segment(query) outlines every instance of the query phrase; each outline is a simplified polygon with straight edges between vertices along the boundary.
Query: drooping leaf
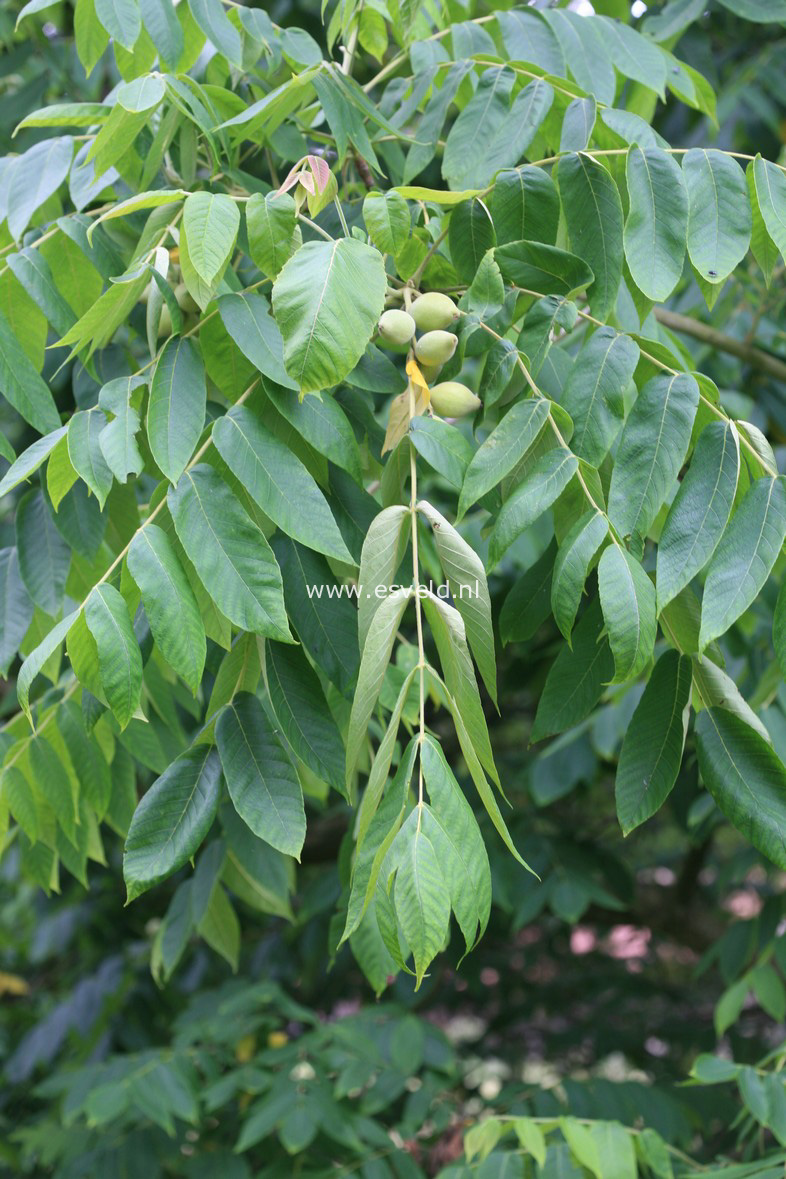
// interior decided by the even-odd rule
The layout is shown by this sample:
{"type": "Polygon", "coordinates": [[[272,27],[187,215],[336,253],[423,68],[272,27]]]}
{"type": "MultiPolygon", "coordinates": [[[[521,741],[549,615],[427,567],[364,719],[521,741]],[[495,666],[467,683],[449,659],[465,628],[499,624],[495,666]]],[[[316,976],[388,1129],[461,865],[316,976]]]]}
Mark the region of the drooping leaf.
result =
{"type": "Polygon", "coordinates": [[[515,169],[504,169],[497,174],[489,202],[498,243],[502,244],[524,240],[535,241],[553,245],[556,241],[560,210],[559,195],[551,177],[543,168],[525,166],[515,169]]]}
{"type": "Polygon", "coordinates": [[[286,739],[298,758],[322,780],[342,794],[344,791],[344,746],[337,726],[327,705],[318,676],[298,646],[271,643],[266,645],[265,674],[273,710],[286,739]]]}
{"type": "Polygon", "coordinates": [[[221,295],[217,301],[221,321],[234,342],[246,358],[264,375],[287,389],[298,389],[297,383],[288,375],[284,366],[283,351],[283,342],[278,326],[270,314],[268,302],[260,293],[250,293],[221,295]]]}
{"type": "Polygon", "coordinates": [[[108,703],[121,728],[125,728],[139,707],[142,676],[142,657],[125,601],[117,589],[106,583],[93,588],[85,607],[85,620],[97,647],[101,681],[108,703]]]}
{"type": "Polygon", "coordinates": [[[617,814],[623,833],[627,835],[659,809],[673,788],[680,767],[687,729],[692,677],[691,662],[688,657],[671,650],[665,652],[657,662],[640,701],[625,733],[618,765],[615,785],[617,814]]]}
{"type": "Polygon", "coordinates": [[[56,430],[35,441],[13,461],[0,482],[0,498],[4,496],[36,471],[47,458],[60,440],[65,436],[67,427],[61,427],[56,430]]]}
{"type": "Polygon", "coordinates": [[[151,385],[147,416],[147,430],[151,451],[158,466],[173,485],[177,483],[193,453],[202,431],[205,419],[206,388],[204,367],[200,356],[192,340],[174,336],[166,344],[156,365],[151,385]]]}
{"type": "Polygon", "coordinates": [[[409,207],[403,197],[394,191],[384,193],[370,192],[363,200],[363,217],[373,244],[383,253],[398,255],[404,247],[410,234],[411,219],[409,207]]]}
{"type": "Polygon", "coordinates": [[[628,551],[613,543],[602,554],[598,568],[598,581],[603,614],[615,663],[614,682],[623,682],[639,675],[651,659],[657,630],[655,592],[654,586],[639,562],[628,551]]]}
{"type": "Polygon", "coordinates": [[[112,486],[113,474],[106,461],[100,443],[100,436],[107,424],[105,416],[99,408],[75,413],[71,418],[68,425],[68,453],[73,468],[97,499],[102,510],[112,486]]]}
{"type": "Polygon", "coordinates": [[[582,516],[568,532],[559,548],[554,564],[551,586],[551,605],[555,621],[566,639],[570,642],[571,633],[589,572],[593,561],[608,534],[608,521],[600,511],[593,510],[582,516]]]}
{"type": "Polygon", "coordinates": [[[561,649],[548,674],[539,702],[530,738],[534,742],[577,725],[593,710],[605,686],[611,680],[614,670],[614,662],[607,637],[602,633],[604,624],[599,598],[595,598],[581,617],[573,633],[572,647],[566,643],[561,649]]]}
{"type": "Polygon", "coordinates": [[[306,821],[301,787],[295,771],[258,699],[249,693],[240,693],[221,712],[216,727],[216,740],[229,793],[236,810],[254,834],[285,854],[299,858],[306,832],[306,821]]]}
{"type": "Polygon", "coordinates": [[[413,812],[398,834],[396,842],[401,844],[394,886],[395,910],[414,960],[417,990],[420,985],[428,967],[442,947],[447,933],[450,917],[450,900],[438,855],[432,843],[417,822],[417,812],[413,812]]]}
{"type": "Polygon", "coordinates": [[[368,529],[362,546],[358,583],[358,607],[357,624],[360,649],[362,653],[374,618],[388,594],[403,555],[403,548],[406,540],[405,525],[410,516],[409,510],[403,505],[396,504],[384,509],[376,515],[368,529]]]}
{"type": "Polygon", "coordinates": [[[209,745],[197,745],[177,757],[147,791],[135,811],[126,840],[123,869],[129,902],[179,869],[195,853],[207,834],[217,812],[220,795],[221,765],[217,751],[209,745]]]}

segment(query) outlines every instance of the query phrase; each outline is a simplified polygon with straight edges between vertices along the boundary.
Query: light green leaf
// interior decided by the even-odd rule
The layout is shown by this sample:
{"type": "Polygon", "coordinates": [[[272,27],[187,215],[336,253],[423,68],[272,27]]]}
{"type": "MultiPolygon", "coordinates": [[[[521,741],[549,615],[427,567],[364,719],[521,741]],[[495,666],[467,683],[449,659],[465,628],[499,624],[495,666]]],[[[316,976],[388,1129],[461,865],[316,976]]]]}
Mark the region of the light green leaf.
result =
{"type": "Polygon", "coordinates": [[[318,241],[305,244],[286,263],[275,281],[272,298],[275,317],[284,340],[284,360],[287,371],[303,393],[314,392],[334,386],[351,372],[365,351],[383,309],[387,283],[382,256],[378,251],[354,239],[344,238],[333,242],[318,241]]]}
{"type": "Polygon", "coordinates": [[[12,237],[16,240],[20,238],[34,213],[55,193],[65,179],[71,166],[73,155],[73,140],[67,136],[40,141],[12,160],[7,199],[8,203],[7,224],[12,237]]]}
{"type": "Polygon", "coordinates": [[[398,589],[385,598],[376,613],[363,647],[357,685],[352,705],[346,744],[346,784],[348,794],[352,776],[362,747],[367,737],[367,729],[377,701],[401,618],[412,593],[412,586],[405,586],[398,589]]]}
{"type": "Polygon", "coordinates": [[[737,162],[721,151],[693,148],[683,156],[682,170],[688,194],[689,212],[687,246],[690,259],[696,269],[705,280],[714,284],[722,282],[744,258],[751,240],[752,220],[745,175],[737,162]]]}
{"type": "Polygon", "coordinates": [[[102,510],[113,483],[113,474],[106,461],[100,443],[100,436],[106,425],[106,417],[100,409],[75,412],[68,423],[68,454],[73,468],[97,499],[102,510]]]}
{"type": "Polygon", "coordinates": [[[219,52],[225,56],[231,64],[237,67],[242,67],[242,40],[240,34],[228,17],[220,0],[188,0],[189,7],[196,23],[219,52]]]}
{"type": "Polygon", "coordinates": [[[59,441],[66,433],[66,427],[61,427],[38,439],[13,461],[0,482],[0,499],[36,471],[46,459],[59,441]]]}
{"type": "Polygon", "coordinates": [[[59,429],[61,424],[60,417],[49,387],[36,370],[4,315],[0,314],[0,390],[5,399],[35,430],[44,435],[59,429]]]}
{"type": "Polygon", "coordinates": [[[236,202],[227,195],[198,192],[190,194],[185,202],[183,214],[183,231],[185,235],[189,260],[199,278],[209,287],[213,287],[221,277],[232,254],[240,223],[240,215],[236,202]]]}
{"type": "Polygon", "coordinates": [[[739,437],[734,423],[717,421],[707,425],[699,436],[688,472],[682,480],[661,532],[657,555],[657,595],[659,611],[679,593],[706,564],[715,551],[728,522],[736,493],[740,467],[739,437]]]}
{"type": "Polygon", "coordinates": [[[318,676],[299,646],[270,643],[266,645],[265,675],[273,710],[285,737],[297,757],[323,781],[340,793],[344,794],[344,748],[340,733],[327,704],[318,676]]]}
{"type": "Polygon", "coordinates": [[[786,539],[786,487],[782,476],[758,478],[750,486],[717,547],[707,572],[702,608],[700,643],[701,650],[727,630],[753,602],[767,579],[786,539]]]}
{"type": "Polygon", "coordinates": [[[265,276],[275,278],[300,243],[296,217],[296,204],[290,193],[269,193],[265,195],[254,193],[246,203],[245,212],[250,254],[254,263],[265,276]]]}
{"type": "Polygon", "coordinates": [[[242,629],[286,642],[291,641],[284,604],[280,570],[265,537],[248,515],[227,485],[213,468],[201,463],[182,476],[176,488],[169,488],[168,502],[178,537],[207,592],[227,619],[242,629]]]}
{"type": "Polygon", "coordinates": [[[414,960],[417,990],[430,964],[442,948],[447,935],[450,917],[450,898],[437,853],[417,819],[417,811],[413,811],[397,837],[396,843],[401,843],[394,887],[395,912],[414,960]]]}
{"type": "MultiPolygon", "coordinates": [[[[622,274],[623,256],[623,229],[622,206],[616,184],[602,163],[585,153],[575,153],[560,159],[557,169],[557,178],[571,249],[588,264],[595,278],[587,292],[592,312],[597,319],[606,320],[614,308],[622,274]]],[[[548,289],[537,287],[543,294],[564,293],[552,287],[548,289]]]]}
{"type": "Polygon", "coordinates": [[[534,465],[503,505],[498,515],[490,538],[488,567],[493,568],[516,538],[551,506],[578,470],[578,460],[570,451],[560,446],[546,452],[534,465]]]}
{"type": "Polygon", "coordinates": [[[455,426],[437,417],[417,416],[411,420],[409,437],[417,452],[458,491],[462,487],[467,468],[474,454],[473,448],[464,434],[455,426]]]}
{"type": "Polygon", "coordinates": [[[33,681],[66,637],[71,627],[78,617],[78,612],[74,611],[66,616],[51,629],[44,638],[29,654],[22,665],[17,678],[17,697],[22,710],[32,725],[32,717],[29,705],[29,692],[33,681]]]}
{"type": "MultiPolygon", "coordinates": [[[[756,161],[751,161],[746,171],[746,185],[751,209],[752,219],[751,252],[762,271],[767,287],[770,286],[772,275],[778,260],[779,251],[769,233],[760,207],[756,179],[756,161]]],[[[781,236],[786,244],[786,225],[781,236]]]]}
{"type": "Polygon", "coordinates": [[[494,251],[490,249],[480,262],[466,296],[468,310],[476,315],[482,320],[490,318],[499,312],[504,305],[505,289],[500,269],[494,258],[494,251]]]}
{"type": "Polygon", "coordinates": [[[615,674],[613,682],[622,682],[640,675],[651,659],[657,630],[654,586],[638,561],[629,552],[612,543],[602,554],[598,567],[599,589],[604,618],[615,663],[615,674]]]}
{"type": "Polygon", "coordinates": [[[756,731],[733,713],[721,708],[711,708],[700,712],[695,727],[699,768],[702,780],[722,812],[749,842],[780,868],[786,868],[786,770],[773,750],[756,731]]]}
{"type": "Polygon", "coordinates": [[[363,202],[363,218],[372,241],[379,251],[395,256],[399,254],[409,238],[411,221],[409,206],[403,197],[397,191],[389,191],[384,193],[376,192],[368,193],[363,202]]]}
{"type": "Polygon", "coordinates": [[[177,484],[197,445],[205,422],[206,388],[204,367],[198,351],[192,340],[174,336],[166,344],[157,363],[151,385],[147,416],[147,431],[151,451],[158,466],[172,484],[177,484]]]}
{"type": "Polygon", "coordinates": [[[753,165],[753,175],[758,207],[766,230],[782,257],[786,257],[786,175],[782,169],[775,164],[757,155],[753,165]]]}
{"type": "Polygon", "coordinates": [[[396,504],[382,510],[372,520],[363,543],[358,580],[358,614],[357,618],[359,645],[362,652],[375,615],[388,595],[388,590],[392,586],[409,537],[405,529],[406,522],[412,518],[407,506],[396,504]]]}
{"type": "Polygon", "coordinates": [[[94,0],[96,14],[110,37],[128,50],[132,50],[141,31],[141,21],[137,0],[94,0]]]}
{"type": "Polygon", "coordinates": [[[497,705],[496,666],[490,596],[485,571],[480,557],[450,524],[443,515],[425,501],[420,501],[416,508],[428,521],[432,528],[434,543],[455,607],[463,620],[469,645],[492,701],[497,705]]]}
{"type": "Polygon", "coordinates": [[[624,394],[630,383],[639,358],[639,347],[630,337],[608,327],[602,327],[592,334],[575,361],[559,399],[561,404],[570,415],[574,424],[574,432],[571,438],[571,448],[575,454],[598,467],[606,456],[620,429],[624,415],[624,394]]]}
{"type": "Polygon", "coordinates": [[[302,791],[297,775],[258,699],[250,693],[240,693],[220,714],[216,727],[216,740],[229,793],[237,812],[255,834],[281,852],[299,859],[306,833],[306,822],[302,791]]]}
{"type": "Polygon", "coordinates": [[[652,815],[661,807],[674,786],[680,767],[687,729],[692,678],[691,659],[670,649],[664,653],[658,661],[625,733],[618,765],[615,785],[617,814],[624,835],[628,834],[652,815]]]}
{"type": "Polygon", "coordinates": [[[144,795],[134,814],[126,841],[123,868],[129,902],[182,867],[195,853],[209,831],[217,812],[220,795],[221,765],[218,753],[211,746],[199,745],[193,747],[175,759],[144,795]]]}
{"type": "Polygon", "coordinates": [[[204,626],[194,594],[166,533],[156,525],[148,524],[134,535],[127,557],[128,569],[140,591],[153,638],[167,662],[184,679],[195,695],[199,689],[206,656],[206,643],[204,626]]]}
{"type": "Polygon", "coordinates": [[[638,288],[648,298],[661,303],[670,295],[682,274],[688,227],[688,200],[681,169],[673,157],[657,147],[643,149],[634,143],[628,152],[626,174],[630,206],[624,229],[625,255],[631,275],[638,288]]]}
{"type": "Polygon", "coordinates": [[[609,491],[609,517],[621,535],[646,536],[659,510],[669,494],[686,456],[699,397],[698,385],[692,375],[681,373],[676,375],[660,374],[649,380],[641,390],[626,422],[618,448],[609,491]]]}
{"type": "Polygon", "coordinates": [[[341,561],[352,564],[352,559],[324,496],[313,477],[288,446],[268,431],[251,410],[243,405],[232,409],[216,423],[213,433],[215,446],[230,469],[262,510],[283,532],[309,547],[341,561]]]}
{"type": "Polygon", "coordinates": [[[85,605],[85,621],[96,644],[102,685],[109,705],[121,728],[123,730],[139,708],[143,666],[142,658],[125,601],[119,591],[105,582],[93,589],[85,605]]]}
{"type": "Polygon", "coordinates": [[[282,337],[277,324],[270,314],[268,302],[260,293],[234,294],[220,295],[217,304],[222,323],[244,356],[262,373],[276,383],[289,389],[298,389],[298,384],[288,375],[284,366],[282,337]]]}
{"type": "Polygon", "coordinates": [[[598,511],[590,511],[580,518],[568,532],[559,548],[554,565],[551,588],[551,602],[554,619],[566,639],[570,644],[572,630],[587,578],[594,559],[608,534],[608,523],[606,517],[598,511]]]}
{"type": "Polygon", "coordinates": [[[513,405],[475,453],[468,467],[459,499],[457,517],[459,521],[469,508],[502,481],[517,465],[535,441],[549,416],[550,402],[543,398],[528,398],[513,405]]]}
{"type": "Polygon", "coordinates": [[[163,66],[175,69],[183,53],[185,39],[182,27],[173,6],[166,0],[138,0],[143,24],[158,52],[163,66]]]}
{"type": "Polygon", "coordinates": [[[141,423],[139,413],[142,397],[141,392],[135,393],[145,382],[140,376],[118,378],[109,382],[102,387],[99,394],[99,408],[114,415],[112,420],[100,431],[99,442],[102,454],[113,475],[122,483],[126,482],[129,475],[139,475],[143,469],[144,461],[136,439],[141,423]]]}

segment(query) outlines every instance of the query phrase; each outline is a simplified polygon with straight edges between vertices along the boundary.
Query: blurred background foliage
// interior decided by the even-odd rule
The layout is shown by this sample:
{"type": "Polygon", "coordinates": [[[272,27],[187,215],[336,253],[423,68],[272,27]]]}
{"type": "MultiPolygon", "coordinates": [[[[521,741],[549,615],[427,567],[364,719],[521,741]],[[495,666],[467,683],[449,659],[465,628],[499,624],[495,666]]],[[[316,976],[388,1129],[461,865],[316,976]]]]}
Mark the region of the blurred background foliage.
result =
{"type": "MultiPolygon", "coordinates": [[[[688,750],[677,787],[656,817],[623,841],[613,806],[614,761],[641,689],[619,691],[583,725],[544,747],[527,748],[535,706],[559,638],[555,625],[533,609],[500,659],[501,719],[488,713],[516,843],[543,883],[525,874],[491,838],[494,910],[483,944],[456,969],[459,946],[443,956],[417,994],[402,975],[377,1003],[347,946],[332,960],[330,922],[348,870],[347,808],[335,804],[310,828],[289,918],[266,916],[241,903],[242,924],[186,946],[178,970],[166,981],[154,938],[179,878],[124,909],[120,839],[107,844],[108,870],[91,864],[89,891],[65,874],[59,894],[47,895],[20,880],[13,848],[0,865],[0,1047],[4,1076],[0,1100],[0,1165],[10,1174],[131,1177],[360,1176],[364,1179],[448,1175],[626,1178],[629,1174],[783,1175],[786,1122],[784,1019],[786,1012],[785,881],[720,818],[698,784],[695,757],[688,750]],[[623,1124],[619,1127],[587,1127],[584,1118],[623,1124]],[[476,1122],[486,1110],[511,1121],[476,1122]]],[[[707,76],[718,96],[718,126],[680,103],[648,110],[648,91],[628,99],[673,145],[709,145],[784,160],[786,36],[781,25],[751,24],[715,3],[679,36],[679,56],[707,76]]],[[[0,131],[3,152],[23,150],[46,132],[10,133],[25,113],[55,100],[98,100],[118,79],[111,53],[86,81],[73,46],[71,7],[62,4],[14,29],[18,3],[0,6],[0,131]]],[[[780,757],[786,757],[786,689],[771,672],[771,602],[762,601],[726,641],[727,672],[764,716],[780,757]]],[[[758,425],[777,444],[786,442],[784,384],[709,343],[682,336],[697,365],[718,384],[726,409],[758,425]]],[[[753,262],[726,282],[712,312],[716,329],[786,360],[783,269],[766,290],[753,262]]],[[[320,34],[319,0],[279,0],[264,6],[274,21],[320,34]]],[[[647,27],[661,11],[608,0],[596,10],[647,27]]],[[[516,552],[522,569],[534,564],[548,540],[534,529],[516,552]]],[[[687,278],[672,306],[686,314],[704,306],[700,289],[687,278]]],[[[514,583],[504,569],[492,579],[495,613],[514,583]]],[[[450,2],[452,19],[483,15],[483,4],[450,2]]],[[[15,709],[14,690],[3,687],[2,714],[15,709]]],[[[442,740],[455,765],[461,758],[446,730],[442,740]]],[[[440,504],[440,478],[432,475],[429,495],[440,504]]]]}

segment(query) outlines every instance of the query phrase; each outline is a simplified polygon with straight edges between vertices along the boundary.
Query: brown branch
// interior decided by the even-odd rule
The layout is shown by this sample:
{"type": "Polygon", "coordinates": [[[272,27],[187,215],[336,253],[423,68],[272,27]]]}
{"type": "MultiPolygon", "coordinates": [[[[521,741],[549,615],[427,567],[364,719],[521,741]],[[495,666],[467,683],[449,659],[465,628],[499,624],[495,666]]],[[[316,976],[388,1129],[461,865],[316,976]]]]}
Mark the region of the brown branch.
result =
{"type": "Polygon", "coordinates": [[[777,380],[786,381],[786,364],[774,356],[748,343],[733,338],[693,318],[662,308],[655,308],[656,319],[666,327],[678,333],[690,336],[712,347],[738,358],[748,365],[765,373],[777,380]]]}

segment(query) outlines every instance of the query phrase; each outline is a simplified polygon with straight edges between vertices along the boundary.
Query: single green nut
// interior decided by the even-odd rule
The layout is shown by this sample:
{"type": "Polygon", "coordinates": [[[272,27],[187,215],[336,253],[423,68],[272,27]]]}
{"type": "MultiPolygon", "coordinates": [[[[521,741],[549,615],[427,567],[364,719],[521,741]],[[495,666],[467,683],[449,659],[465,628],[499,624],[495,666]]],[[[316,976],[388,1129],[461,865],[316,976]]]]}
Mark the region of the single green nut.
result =
{"type": "Polygon", "coordinates": [[[383,313],[379,320],[378,326],[380,342],[394,348],[406,347],[414,335],[416,328],[415,319],[407,312],[400,309],[389,309],[383,313]]]}
{"type": "Polygon", "coordinates": [[[455,418],[464,416],[477,410],[482,404],[479,398],[465,385],[456,381],[446,381],[433,386],[430,391],[432,408],[438,414],[443,417],[455,418]]]}
{"type": "Polygon", "coordinates": [[[418,361],[428,365],[443,365],[454,355],[458,342],[456,336],[444,330],[435,330],[424,333],[417,341],[415,347],[415,354],[418,361]]]}
{"type": "Polygon", "coordinates": [[[429,292],[418,297],[411,306],[410,310],[419,332],[428,332],[445,329],[455,322],[461,314],[452,299],[440,292],[429,292]]]}

